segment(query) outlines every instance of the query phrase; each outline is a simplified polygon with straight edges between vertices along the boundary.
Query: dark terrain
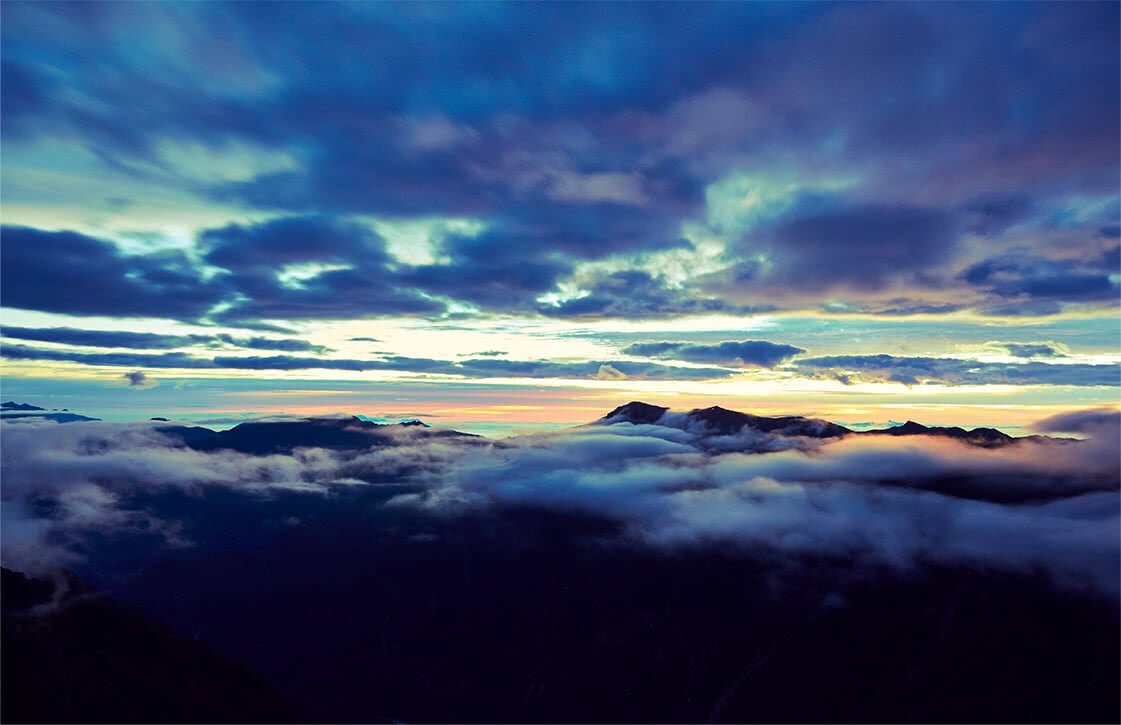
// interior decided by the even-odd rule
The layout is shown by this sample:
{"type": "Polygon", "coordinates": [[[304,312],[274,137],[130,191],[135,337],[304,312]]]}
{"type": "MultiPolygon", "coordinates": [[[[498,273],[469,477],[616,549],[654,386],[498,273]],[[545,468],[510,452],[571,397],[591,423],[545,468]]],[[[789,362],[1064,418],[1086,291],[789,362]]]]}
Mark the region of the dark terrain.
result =
{"type": "Polygon", "coordinates": [[[306,717],[264,680],[198,641],[188,639],[136,610],[90,590],[72,575],[60,574],[54,581],[27,577],[4,567],[2,571],[3,610],[1,718],[6,722],[296,722],[306,717]]]}
{"type": "MultiPolygon", "coordinates": [[[[700,542],[671,550],[638,545],[613,518],[542,506],[512,505],[444,517],[384,503],[393,496],[419,488],[404,477],[316,496],[280,491],[262,499],[221,488],[135,492],[129,504],[182,523],[196,545],[170,551],[155,534],[89,537],[70,595],[46,614],[31,615],[29,607],[51,599],[51,586],[4,571],[4,721],[282,721],[293,717],[336,722],[806,722],[1116,722],[1121,716],[1121,620],[1116,597],[1056,584],[1042,572],[1003,573],[979,567],[928,563],[908,570],[872,566],[844,556],[793,557],[760,547],[700,542]]],[[[256,455],[311,445],[345,451],[395,445],[388,427],[336,418],[297,422],[244,424],[226,432],[167,425],[166,433],[194,450],[235,450],[256,455]]],[[[734,433],[746,425],[784,435],[855,436],[835,424],[798,417],[765,418],[712,408],[688,414],[717,433],[734,433]]],[[[603,419],[651,425],[666,409],[630,403],[603,419]]],[[[1016,445],[1007,435],[961,431],[972,445],[1016,445]]],[[[414,436],[471,436],[408,426],[414,436]]],[[[961,437],[955,429],[924,429],[928,434],[961,437]]],[[[913,427],[860,435],[907,435],[913,427]]]]}

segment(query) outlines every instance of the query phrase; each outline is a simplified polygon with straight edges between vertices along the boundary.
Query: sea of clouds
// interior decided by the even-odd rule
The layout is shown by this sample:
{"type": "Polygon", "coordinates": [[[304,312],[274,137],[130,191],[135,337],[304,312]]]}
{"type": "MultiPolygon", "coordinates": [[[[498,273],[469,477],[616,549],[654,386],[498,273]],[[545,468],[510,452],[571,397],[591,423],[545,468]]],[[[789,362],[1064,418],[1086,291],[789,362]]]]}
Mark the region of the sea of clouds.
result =
{"type": "Polygon", "coordinates": [[[388,483],[402,489],[376,504],[413,515],[420,531],[425,520],[529,506],[601,517],[617,524],[617,539],[631,545],[665,548],[731,546],[758,557],[847,561],[901,570],[937,563],[1042,575],[1060,586],[1117,596],[1121,563],[1121,412],[1096,410],[1059,415],[1037,423],[1037,431],[1077,433],[1083,440],[1033,439],[990,450],[937,436],[853,436],[837,439],[787,437],[746,428],[735,435],[716,435],[671,415],[657,425],[600,424],[492,441],[472,437],[432,436],[423,428],[386,427],[365,450],[296,449],[290,454],[251,455],[230,450],[197,451],[155,423],[8,421],[1,424],[0,552],[5,566],[32,572],[80,562],[87,538],[124,536],[141,531],[161,537],[166,548],[193,546],[191,527],[136,495],[174,489],[191,494],[217,487],[262,500],[281,495],[314,496],[329,500],[339,491],[371,490],[388,483]]]}

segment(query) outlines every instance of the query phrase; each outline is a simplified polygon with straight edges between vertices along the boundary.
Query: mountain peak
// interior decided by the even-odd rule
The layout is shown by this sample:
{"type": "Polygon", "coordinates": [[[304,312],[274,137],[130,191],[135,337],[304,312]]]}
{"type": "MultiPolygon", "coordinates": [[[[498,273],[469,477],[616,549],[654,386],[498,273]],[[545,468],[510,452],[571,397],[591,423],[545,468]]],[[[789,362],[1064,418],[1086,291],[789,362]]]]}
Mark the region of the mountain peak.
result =
{"type": "Polygon", "coordinates": [[[638,401],[632,401],[613,410],[601,419],[606,422],[629,422],[635,424],[652,424],[659,420],[669,409],[668,407],[657,406],[638,401]]]}
{"type": "Polygon", "coordinates": [[[722,406],[715,405],[707,408],[699,409],[701,408],[695,409],[691,412],[701,414],[729,414],[744,415],[743,413],[722,407],[722,406]]]}

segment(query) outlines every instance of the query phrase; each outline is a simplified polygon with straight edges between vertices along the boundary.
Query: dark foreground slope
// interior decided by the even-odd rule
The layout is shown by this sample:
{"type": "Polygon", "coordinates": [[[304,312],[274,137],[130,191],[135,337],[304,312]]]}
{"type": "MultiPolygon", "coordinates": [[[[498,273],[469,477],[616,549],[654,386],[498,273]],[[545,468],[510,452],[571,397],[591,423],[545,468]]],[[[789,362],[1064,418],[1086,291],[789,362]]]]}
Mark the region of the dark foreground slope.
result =
{"type": "Polygon", "coordinates": [[[76,578],[60,576],[58,582],[29,578],[5,568],[2,572],[3,618],[0,717],[4,722],[288,722],[304,719],[274,688],[200,642],[187,639],[137,611],[87,589],[76,578]]]}
{"type": "Polygon", "coordinates": [[[336,515],[286,532],[262,550],[173,556],[118,584],[123,595],[185,630],[200,629],[217,648],[251,665],[323,718],[336,721],[473,722],[802,722],[806,721],[1069,722],[1117,721],[1119,618],[1115,604],[1053,587],[1043,578],[934,566],[911,572],[865,569],[840,560],[783,560],[736,548],[706,547],[667,553],[618,544],[616,527],[602,519],[524,508],[423,523],[362,506],[362,518],[336,515]]]}

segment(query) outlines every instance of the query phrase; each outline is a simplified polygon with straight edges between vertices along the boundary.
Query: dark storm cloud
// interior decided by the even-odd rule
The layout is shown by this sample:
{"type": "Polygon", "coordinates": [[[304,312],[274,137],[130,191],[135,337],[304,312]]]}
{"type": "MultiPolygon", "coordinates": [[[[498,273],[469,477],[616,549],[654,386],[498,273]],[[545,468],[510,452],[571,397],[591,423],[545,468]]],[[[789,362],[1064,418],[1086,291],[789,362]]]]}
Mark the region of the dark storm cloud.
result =
{"type": "MultiPolygon", "coordinates": [[[[763,231],[774,267],[766,276],[774,285],[814,290],[843,286],[858,290],[880,290],[891,283],[936,267],[950,258],[958,238],[955,219],[945,211],[910,207],[865,206],[832,210],[817,210],[812,203],[783,217],[772,229],[763,231]]],[[[749,250],[754,246],[750,233],[743,243],[749,250]]]]}
{"type": "MultiPolygon", "coordinates": [[[[209,263],[229,271],[223,281],[241,297],[231,308],[215,315],[216,320],[233,323],[263,319],[339,318],[442,313],[447,299],[470,303],[489,311],[531,311],[536,297],[555,288],[559,279],[571,273],[577,257],[600,256],[648,241],[639,230],[627,235],[628,216],[604,214],[588,216],[587,210],[575,209],[568,215],[557,214],[559,227],[533,227],[527,221],[498,226],[475,235],[451,234],[442,240],[441,252],[451,260],[447,263],[410,266],[397,263],[386,253],[384,240],[366,226],[336,218],[320,216],[286,217],[251,226],[234,225],[205,231],[200,235],[209,263]],[[286,285],[278,275],[290,266],[309,265],[339,265],[286,285]]],[[[684,244],[671,238],[666,245],[684,244]]]]}
{"type": "Polygon", "coordinates": [[[622,350],[624,354],[639,356],[713,363],[746,367],[760,367],[771,368],[806,350],[791,345],[760,341],[740,341],[731,341],[708,345],[700,344],[665,342],[633,343],[622,350]]]}
{"type": "Polygon", "coordinates": [[[208,262],[237,274],[254,275],[263,269],[266,274],[289,265],[304,263],[345,263],[359,262],[367,266],[378,266],[388,261],[383,240],[367,227],[322,216],[280,218],[255,225],[231,225],[202,232],[200,238],[208,262]]]}
{"type": "Polygon", "coordinates": [[[27,227],[5,226],[0,229],[0,301],[6,307],[79,315],[141,316],[186,319],[202,317],[221,300],[225,290],[220,283],[204,280],[187,257],[180,252],[169,251],[142,255],[125,255],[108,242],[73,232],[49,232],[27,227]]]}
{"type": "Polygon", "coordinates": [[[455,236],[448,240],[445,249],[452,257],[452,264],[422,265],[403,273],[405,280],[434,295],[466,301],[484,308],[509,311],[524,310],[539,296],[553,289],[560,278],[572,272],[572,261],[550,251],[547,246],[537,247],[533,239],[497,232],[489,232],[477,237],[455,236]]]}
{"type": "MultiPolygon", "coordinates": [[[[670,107],[695,89],[732,88],[769,100],[778,112],[769,121],[784,143],[829,126],[845,130],[854,154],[923,151],[923,144],[972,143],[1014,121],[1014,131],[980,160],[991,163],[1040,141],[1082,149],[1115,129],[1116,94],[1108,80],[1116,75],[1114,24],[1116,8],[1104,5],[1028,7],[1009,12],[982,5],[959,7],[801,5],[795,8],[753,4],[701,8],[626,5],[586,10],[518,6],[368,9],[359,7],[189,8],[173,12],[158,8],[94,5],[82,17],[33,6],[9,10],[4,37],[12,66],[27,77],[60,77],[105,101],[105,108],[82,105],[48,82],[12,84],[21,110],[69,127],[85,123],[85,132],[114,147],[143,150],[165,136],[250,137],[262,142],[297,141],[318,152],[306,178],[326,202],[350,195],[360,204],[384,195],[393,207],[437,212],[450,189],[471,194],[461,175],[478,160],[469,153],[474,130],[507,113],[541,125],[570,119],[589,124],[598,113],[651,114],[670,107]],[[150,27],[171,51],[129,53],[117,42],[122,27],[150,27]],[[410,158],[415,177],[394,143],[355,143],[372,133],[430,150],[431,158],[410,158]],[[112,82],[120,76],[136,80],[146,94],[124,95],[135,88],[112,82]],[[1061,112],[1045,103],[1062,89],[1068,102],[1061,112]],[[221,38],[225,52],[217,55],[202,38],[221,38]],[[451,125],[425,128],[424,120],[443,115],[451,125]],[[55,47],[72,48],[72,54],[51,58],[55,47]],[[377,39],[376,62],[368,62],[372,39],[377,39]],[[227,74],[204,83],[217,66],[227,74]],[[1078,127],[1085,135],[1061,138],[1078,127]],[[503,47],[501,56],[481,49],[503,47]]],[[[704,119],[698,151],[753,142],[724,130],[717,119],[704,119]]],[[[626,154],[627,130],[643,141],[649,126],[634,123],[619,129],[615,155],[626,154]]],[[[677,126],[702,122],[683,115],[677,126]]],[[[316,197],[298,192],[297,203],[316,197]]]]}
{"type": "Polygon", "coordinates": [[[537,310],[542,314],[553,317],[586,318],[621,317],[643,319],[654,319],[686,314],[728,313],[733,314],[746,314],[773,311],[774,305],[740,305],[690,289],[672,289],[648,272],[639,270],[629,270],[608,274],[597,280],[591,285],[587,295],[567,300],[556,304],[540,305],[537,310]]]}
{"type": "MultiPolygon", "coordinates": [[[[450,267],[424,266],[397,279],[387,275],[376,243],[352,247],[342,240],[312,232],[314,260],[341,259],[352,268],[323,273],[298,293],[276,289],[232,251],[265,247],[232,233],[212,260],[231,270],[245,298],[225,314],[230,320],[434,313],[444,297],[495,310],[527,311],[580,261],[680,245],[681,222],[704,219],[706,187],[736,171],[804,180],[810,190],[841,177],[848,180],[829,208],[801,208],[746,239],[731,287],[759,285],[763,278],[749,258],[761,247],[773,256],[773,285],[750,305],[782,304],[781,282],[795,292],[842,286],[860,295],[894,284],[934,288],[974,235],[997,240],[1014,229],[1029,243],[1056,218],[1087,237],[1116,227],[1116,212],[1095,202],[1116,195],[1119,127],[1118,10],[1114,4],[868,4],[558,5],[233,5],[83,4],[80,14],[67,5],[8,3],[3,31],[6,135],[13,144],[58,138],[78,140],[119,172],[257,208],[288,213],[398,217],[470,216],[484,223],[481,237],[447,239],[450,267]],[[201,145],[218,153],[237,143],[290,155],[296,166],[231,180],[218,174],[178,180],[158,153],[164,142],[201,145]],[[509,259],[507,279],[496,269],[495,254],[509,259]],[[135,44],[124,31],[141,32],[151,43],[135,44]]],[[[581,316],[685,314],[720,307],[721,294],[699,302],[696,288],[634,303],[605,289],[544,312],[581,316]]],[[[992,291],[1001,298],[1018,289],[1034,298],[1102,303],[1110,289],[1076,270],[1046,270],[992,291]]],[[[107,300],[101,306],[196,318],[215,295],[182,264],[166,261],[197,293],[167,295],[163,306],[107,300]]],[[[18,289],[13,297],[29,309],[85,309],[56,295],[18,289]]],[[[147,268],[141,269],[101,269],[138,287],[147,268]]],[[[941,280],[951,287],[990,286],[981,280],[941,280]]],[[[77,291],[98,285],[81,277],[77,291]]],[[[151,285],[177,287],[171,277],[151,285]]]]}
{"type": "Polygon", "coordinates": [[[1011,364],[982,362],[967,359],[880,355],[842,355],[800,359],[794,366],[805,374],[835,378],[847,383],[860,381],[895,382],[911,385],[926,383],[937,383],[953,385],[988,385],[993,384],[1026,385],[1115,386],[1121,384],[1121,366],[1114,364],[1052,364],[1040,362],[1015,363],[1011,364]]]}
{"type": "Polygon", "coordinates": [[[214,318],[226,322],[241,320],[274,319],[341,318],[442,311],[443,305],[402,286],[388,267],[390,259],[383,239],[367,227],[353,222],[321,216],[283,217],[256,225],[231,225],[202,232],[199,237],[209,263],[227,270],[226,283],[242,297],[231,307],[214,318]],[[338,265],[344,268],[327,268],[306,279],[284,284],[279,275],[291,266],[310,265],[338,265]]]}
{"type": "Polygon", "coordinates": [[[965,209],[970,231],[981,236],[992,236],[999,235],[1010,227],[1029,218],[1033,208],[1031,199],[1024,195],[1012,193],[998,196],[984,195],[967,204],[965,209]]]}
{"type": "Polygon", "coordinates": [[[968,267],[961,275],[962,279],[972,285],[984,289],[997,298],[1039,304],[1048,302],[1098,300],[1117,300],[1121,294],[1121,288],[1111,276],[1118,273],[1117,264],[1118,248],[1114,247],[1088,259],[1055,259],[1038,256],[1024,250],[988,259],[968,267]]]}

